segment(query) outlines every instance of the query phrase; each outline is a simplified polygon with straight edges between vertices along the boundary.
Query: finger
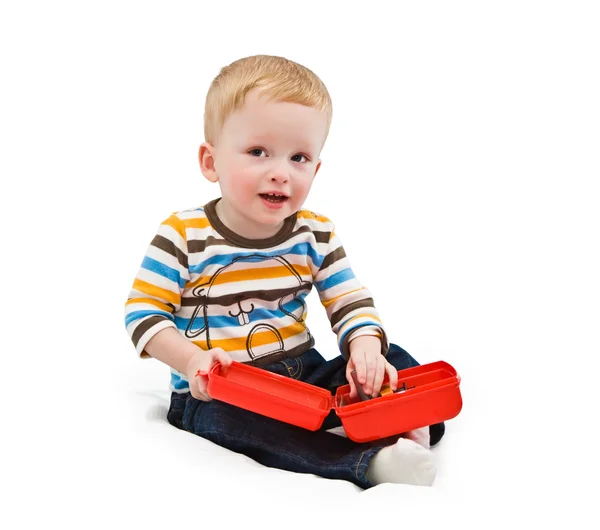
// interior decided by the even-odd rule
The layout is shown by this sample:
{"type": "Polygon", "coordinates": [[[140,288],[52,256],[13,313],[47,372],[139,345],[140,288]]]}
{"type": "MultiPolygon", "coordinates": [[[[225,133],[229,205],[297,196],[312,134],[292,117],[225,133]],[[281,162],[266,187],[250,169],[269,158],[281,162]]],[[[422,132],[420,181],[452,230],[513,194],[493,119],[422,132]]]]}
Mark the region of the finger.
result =
{"type": "Polygon", "coordinates": [[[357,394],[351,373],[355,368],[352,358],[350,357],[346,365],[345,375],[349,385],[350,389],[349,398],[353,399],[357,394]]]}
{"type": "Polygon", "coordinates": [[[204,375],[198,375],[194,378],[196,382],[196,388],[199,395],[198,399],[205,401],[209,401],[212,399],[209,394],[207,389],[208,383],[208,377],[204,375]]]}
{"type": "Polygon", "coordinates": [[[376,373],[377,357],[369,356],[366,361],[366,382],[364,386],[365,392],[370,395],[373,395],[374,382],[376,373]]]}
{"type": "Polygon", "coordinates": [[[365,353],[360,350],[357,354],[352,357],[353,364],[356,371],[357,378],[359,383],[364,386],[367,380],[367,370],[365,353]]]}
{"type": "Polygon", "coordinates": [[[196,399],[205,402],[211,401],[212,399],[209,394],[201,393],[196,389],[195,390],[191,392],[192,396],[196,399]]]}
{"type": "Polygon", "coordinates": [[[226,352],[223,350],[219,350],[216,355],[216,360],[221,364],[221,368],[224,376],[227,372],[227,369],[231,366],[232,360],[231,356],[226,352]]]}
{"type": "Polygon", "coordinates": [[[395,392],[397,388],[398,382],[398,374],[396,368],[391,364],[387,361],[385,363],[385,369],[387,373],[389,378],[389,382],[391,389],[395,392]]]}
{"type": "Polygon", "coordinates": [[[370,398],[369,397],[366,393],[365,393],[362,385],[358,382],[357,375],[356,371],[352,371],[351,374],[356,390],[356,394],[360,397],[361,401],[363,401],[370,398]]]}
{"type": "Polygon", "coordinates": [[[215,369],[215,365],[219,364],[218,368],[219,372],[217,373],[224,375],[226,371],[225,367],[223,366],[222,359],[224,355],[226,355],[225,351],[221,348],[213,348],[208,351],[210,358],[210,365],[206,370],[207,374],[211,372],[215,369]]]}
{"type": "Polygon", "coordinates": [[[207,401],[207,398],[211,398],[205,393],[201,392],[197,384],[192,383],[190,386],[190,392],[193,398],[194,398],[201,401],[207,401]]]}
{"type": "Polygon", "coordinates": [[[211,358],[211,367],[215,362],[219,361],[220,356],[221,356],[226,352],[221,348],[213,348],[209,350],[209,351],[211,358]]]}
{"type": "Polygon", "coordinates": [[[378,396],[380,392],[385,374],[385,361],[380,354],[377,364],[374,381],[373,395],[378,396]]]}
{"type": "Polygon", "coordinates": [[[372,364],[373,368],[372,371],[371,395],[375,398],[379,393],[379,391],[381,384],[380,382],[378,388],[377,383],[380,377],[380,374],[383,368],[381,361],[381,357],[382,356],[378,355],[373,358],[372,364]]]}
{"type": "Polygon", "coordinates": [[[232,363],[232,359],[228,352],[220,348],[216,350],[216,354],[215,356],[220,363],[224,366],[228,366],[232,363]]]}
{"type": "Polygon", "coordinates": [[[347,379],[350,386],[350,390],[349,397],[350,399],[354,399],[358,394],[352,377],[347,372],[347,379]]]}

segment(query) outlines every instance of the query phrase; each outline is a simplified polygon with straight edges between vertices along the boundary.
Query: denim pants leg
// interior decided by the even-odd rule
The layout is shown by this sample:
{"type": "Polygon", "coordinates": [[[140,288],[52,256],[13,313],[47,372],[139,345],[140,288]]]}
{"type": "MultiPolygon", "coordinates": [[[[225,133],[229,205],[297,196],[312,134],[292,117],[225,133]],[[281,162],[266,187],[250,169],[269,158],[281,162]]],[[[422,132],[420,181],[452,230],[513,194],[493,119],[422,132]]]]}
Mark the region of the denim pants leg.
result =
{"type": "MultiPolygon", "coordinates": [[[[264,465],[294,472],[314,474],[326,478],[347,480],[364,489],[372,486],[366,475],[370,460],[388,441],[383,440],[361,443],[325,431],[342,423],[332,410],[319,431],[313,431],[275,420],[217,400],[205,402],[194,399],[189,393],[183,394],[173,393],[168,418],[169,422],[178,427],[207,439],[221,446],[245,455],[264,465]]],[[[299,356],[263,366],[263,369],[325,388],[334,393],[338,386],[347,384],[345,376],[346,361],[339,356],[327,362],[314,348],[299,356]]],[[[400,348],[394,345],[388,354],[392,354],[388,360],[395,366],[416,366],[416,361],[400,348]]]]}

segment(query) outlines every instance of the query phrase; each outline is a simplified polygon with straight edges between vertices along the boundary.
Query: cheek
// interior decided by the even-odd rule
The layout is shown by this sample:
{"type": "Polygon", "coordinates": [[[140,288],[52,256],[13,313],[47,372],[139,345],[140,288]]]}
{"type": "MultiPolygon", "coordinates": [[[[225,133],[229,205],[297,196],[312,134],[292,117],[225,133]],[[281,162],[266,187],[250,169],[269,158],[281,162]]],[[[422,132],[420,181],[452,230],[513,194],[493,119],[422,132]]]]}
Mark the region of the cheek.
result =
{"type": "Polygon", "coordinates": [[[236,195],[243,195],[247,196],[256,194],[257,179],[252,169],[243,164],[236,165],[231,165],[229,169],[228,187],[230,191],[236,195]]]}
{"type": "Polygon", "coordinates": [[[308,173],[300,176],[295,182],[296,192],[303,194],[307,194],[309,191],[311,186],[314,179],[312,173],[308,173]]]}

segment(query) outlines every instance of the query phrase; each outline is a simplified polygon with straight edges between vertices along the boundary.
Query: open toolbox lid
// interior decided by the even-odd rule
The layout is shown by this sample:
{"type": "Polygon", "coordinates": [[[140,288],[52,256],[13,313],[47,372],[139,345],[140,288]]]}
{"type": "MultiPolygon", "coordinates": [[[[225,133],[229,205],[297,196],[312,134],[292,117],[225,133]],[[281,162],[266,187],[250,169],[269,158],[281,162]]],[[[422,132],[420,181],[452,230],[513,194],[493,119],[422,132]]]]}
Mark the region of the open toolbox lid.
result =
{"type": "MultiPolygon", "coordinates": [[[[321,427],[325,418],[333,408],[340,418],[347,436],[354,441],[363,442],[395,435],[415,429],[448,420],[456,416],[462,408],[462,398],[460,392],[460,377],[451,365],[443,361],[439,361],[398,371],[398,389],[396,393],[361,401],[357,398],[349,400],[350,384],[338,388],[334,397],[328,390],[256,367],[234,361],[225,372],[219,363],[215,364],[208,374],[208,390],[211,397],[271,418],[314,431],[321,427]]],[[[387,375],[383,382],[389,381],[387,375]]]]}

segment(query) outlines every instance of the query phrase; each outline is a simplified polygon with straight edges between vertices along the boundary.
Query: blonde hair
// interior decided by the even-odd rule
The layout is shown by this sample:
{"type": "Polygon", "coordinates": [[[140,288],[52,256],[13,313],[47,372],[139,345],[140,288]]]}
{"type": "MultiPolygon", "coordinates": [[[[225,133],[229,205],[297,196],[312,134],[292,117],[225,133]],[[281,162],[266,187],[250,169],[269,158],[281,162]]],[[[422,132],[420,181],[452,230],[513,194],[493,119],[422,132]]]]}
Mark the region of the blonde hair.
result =
{"type": "Polygon", "coordinates": [[[325,112],[327,116],[326,138],[329,131],[332,114],[332,102],[326,87],[319,77],[306,67],[282,57],[263,55],[257,55],[240,59],[222,68],[212,83],[208,91],[205,104],[204,123],[205,141],[214,145],[225,121],[230,114],[243,105],[248,92],[254,88],[259,88],[262,94],[275,101],[298,103],[325,112]]]}

